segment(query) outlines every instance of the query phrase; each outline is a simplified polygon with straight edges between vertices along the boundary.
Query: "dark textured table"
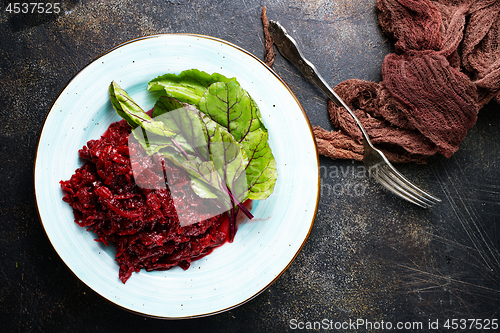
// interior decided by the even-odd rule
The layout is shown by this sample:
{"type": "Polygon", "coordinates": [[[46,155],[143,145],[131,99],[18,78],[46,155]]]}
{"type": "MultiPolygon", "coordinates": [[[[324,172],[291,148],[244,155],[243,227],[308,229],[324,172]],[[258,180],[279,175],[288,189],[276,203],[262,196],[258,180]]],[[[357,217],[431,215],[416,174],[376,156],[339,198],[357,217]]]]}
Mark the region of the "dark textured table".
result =
{"type": "MultiPolygon", "coordinates": [[[[442,198],[443,202],[429,210],[420,209],[389,194],[363,173],[354,172],[361,164],[350,161],[334,161],[321,157],[321,193],[316,220],[309,238],[297,258],[278,280],[258,297],[235,309],[211,317],[178,321],[152,319],[128,312],[111,304],[73,276],[52,247],[38,218],[33,189],[33,166],[38,138],[45,116],[58,93],[77,72],[102,53],[120,43],[143,35],[184,32],[210,35],[232,42],[263,59],[264,40],[260,15],[263,5],[267,6],[269,18],[279,20],[296,39],[309,58],[332,86],[351,77],[379,82],[382,59],[393,47],[381,34],[377,26],[373,0],[221,0],[109,1],[67,0],[60,3],[60,14],[16,14],[6,12],[7,1],[3,2],[0,15],[0,89],[1,141],[0,178],[2,182],[0,201],[0,324],[3,332],[30,331],[59,332],[171,332],[276,332],[313,327],[324,329],[358,320],[370,321],[376,327],[384,323],[428,326],[438,320],[441,328],[447,319],[500,319],[500,130],[500,106],[492,102],[480,112],[478,121],[454,156],[448,159],[438,156],[430,159],[427,165],[400,165],[399,169],[418,184],[442,198]],[[355,186],[358,192],[340,191],[355,186]]],[[[302,104],[312,124],[330,129],[324,96],[303,78],[296,69],[278,55],[273,69],[290,85],[302,104]]],[[[357,331],[345,324],[344,331],[357,331]]]]}

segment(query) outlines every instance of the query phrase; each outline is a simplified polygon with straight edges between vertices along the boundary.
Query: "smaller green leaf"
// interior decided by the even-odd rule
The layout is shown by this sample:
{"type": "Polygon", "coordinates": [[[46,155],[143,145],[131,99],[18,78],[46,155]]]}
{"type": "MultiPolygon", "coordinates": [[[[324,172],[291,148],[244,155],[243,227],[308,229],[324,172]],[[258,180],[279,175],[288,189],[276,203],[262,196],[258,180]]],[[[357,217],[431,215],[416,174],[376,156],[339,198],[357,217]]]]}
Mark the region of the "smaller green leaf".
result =
{"type": "Polygon", "coordinates": [[[112,81],[109,88],[110,99],[115,110],[132,128],[139,126],[152,133],[169,137],[176,135],[176,132],[164,125],[163,123],[154,121],[127,93],[127,92],[120,87],[115,81],[112,81]]]}
{"type": "Polygon", "coordinates": [[[144,118],[144,112],[137,103],[135,103],[129,95],[114,81],[112,81],[109,87],[110,100],[113,106],[116,111],[122,118],[126,120],[129,125],[134,128],[140,125],[144,118]]]}

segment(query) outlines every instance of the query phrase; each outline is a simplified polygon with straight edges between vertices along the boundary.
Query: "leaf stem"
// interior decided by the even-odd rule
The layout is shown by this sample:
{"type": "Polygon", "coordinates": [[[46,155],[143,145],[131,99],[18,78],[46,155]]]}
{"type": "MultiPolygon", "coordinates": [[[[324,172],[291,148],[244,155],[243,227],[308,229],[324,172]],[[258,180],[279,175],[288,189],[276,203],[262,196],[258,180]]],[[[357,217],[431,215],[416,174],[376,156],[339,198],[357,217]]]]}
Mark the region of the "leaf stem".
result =
{"type": "Polygon", "coordinates": [[[172,138],[171,139],[172,141],[179,150],[183,153],[187,160],[191,160],[190,159],[188,155],[180,145],[172,138]]]}
{"type": "Polygon", "coordinates": [[[231,199],[231,203],[230,216],[229,221],[230,219],[229,238],[229,242],[232,242],[234,239],[236,231],[236,215],[234,205],[234,201],[232,197],[231,199]]]}
{"type": "MultiPolygon", "coordinates": [[[[236,200],[232,194],[227,186],[226,187],[227,192],[231,198],[231,201],[236,203],[238,206],[249,219],[252,219],[254,216],[250,213],[252,212],[248,211],[244,205],[236,200]]],[[[234,207],[234,204],[233,205],[234,207]]]]}

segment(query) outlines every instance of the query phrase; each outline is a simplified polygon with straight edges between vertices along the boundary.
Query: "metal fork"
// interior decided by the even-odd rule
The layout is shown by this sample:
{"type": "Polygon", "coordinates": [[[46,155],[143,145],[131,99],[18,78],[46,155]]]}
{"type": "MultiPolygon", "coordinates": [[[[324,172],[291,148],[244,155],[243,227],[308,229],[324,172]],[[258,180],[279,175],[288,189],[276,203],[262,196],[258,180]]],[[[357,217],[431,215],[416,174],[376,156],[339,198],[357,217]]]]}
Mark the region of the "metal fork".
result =
{"type": "Polygon", "coordinates": [[[386,188],[395,194],[412,203],[424,208],[428,208],[442,200],[424,191],[412,183],[396,170],[381,151],[373,146],[366,131],[359,120],[348,106],[325,81],[312,63],[306,60],[295,41],[277,21],[269,21],[269,31],[272,38],[280,53],[291,62],[296,65],[305,77],[315,84],[339,107],[344,107],[354,119],[362,134],[364,151],[363,162],[369,173],[373,177],[386,188]]]}

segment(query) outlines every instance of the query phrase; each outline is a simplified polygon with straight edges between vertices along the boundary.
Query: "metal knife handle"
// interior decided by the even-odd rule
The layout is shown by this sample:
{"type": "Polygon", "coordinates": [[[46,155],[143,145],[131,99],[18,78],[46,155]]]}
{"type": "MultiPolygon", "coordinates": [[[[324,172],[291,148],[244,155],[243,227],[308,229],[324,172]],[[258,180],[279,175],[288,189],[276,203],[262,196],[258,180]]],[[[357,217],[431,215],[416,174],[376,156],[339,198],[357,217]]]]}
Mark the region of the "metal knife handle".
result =
{"type": "Polygon", "coordinates": [[[278,22],[270,20],[269,23],[269,31],[280,53],[287,59],[299,68],[302,74],[319,88],[339,107],[344,107],[354,119],[357,125],[361,131],[365,140],[371,145],[368,135],[361,123],[354,113],[340,97],[335,92],[321,76],[314,65],[304,57],[296,42],[278,22]]]}

